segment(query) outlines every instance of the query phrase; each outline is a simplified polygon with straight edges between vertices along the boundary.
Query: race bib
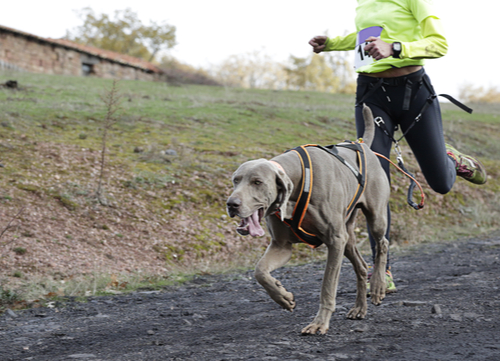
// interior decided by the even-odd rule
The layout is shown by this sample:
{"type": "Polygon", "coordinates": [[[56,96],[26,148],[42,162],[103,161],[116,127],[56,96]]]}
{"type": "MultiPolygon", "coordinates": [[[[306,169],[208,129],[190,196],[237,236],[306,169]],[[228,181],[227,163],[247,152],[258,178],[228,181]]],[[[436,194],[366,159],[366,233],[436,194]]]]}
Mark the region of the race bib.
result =
{"type": "Polygon", "coordinates": [[[376,37],[380,37],[383,28],[378,26],[374,26],[362,30],[358,33],[357,38],[355,50],[355,54],[354,65],[355,69],[358,69],[363,66],[369,65],[374,62],[374,59],[364,51],[364,47],[370,43],[364,41],[371,36],[376,37]]]}

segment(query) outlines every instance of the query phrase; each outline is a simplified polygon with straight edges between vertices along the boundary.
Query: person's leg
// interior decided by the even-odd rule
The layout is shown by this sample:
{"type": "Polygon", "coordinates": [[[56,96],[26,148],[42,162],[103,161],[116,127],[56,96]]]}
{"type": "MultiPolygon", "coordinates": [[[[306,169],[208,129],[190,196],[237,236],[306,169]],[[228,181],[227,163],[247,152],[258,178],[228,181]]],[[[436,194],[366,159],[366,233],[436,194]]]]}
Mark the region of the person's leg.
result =
{"type": "MultiPolygon", "coordinates": [[[[377,127],[375,130],[375,134],[371,149],[375,152],[379,153],[389,158],[392,145],[392,141],[382,130],[377,127]]],[[[375,105],[368,103],[367,105],[369,106],[375,118],[379,116],[386,122],[386,126],[392,135],[394,132],[394,127],[390,118],[384,111],[375,105]]],[[[362,107],[356,107],[355,114],[357,134],[358,138],[362,137],[364,130],[364,121],[362,111],[362,107]]],[[[370,244],[372,252],[372,259],[373,261],[376,253],[376,243],[367,224],[370,244]]],[[[390,163],[380,157],[381,164],[390,182],[390,163]]],[[[390,209],[388,205],[387,210],[388,225],[385,237],[390,241],[390,226],[391,218],[390,209]]],[[[388,251],[387,268],[388,270],[390,267],[390,259],[388,251]]]]}
{"type": "MultiPolygon", "coordinates": [[[[435,98],[422,115],[422,117],[408,132],[405,137],[417,160],[424,176],[430,187],[435,191],[442,194],[448,193],[451,189],[456,179],[456,171],[455,162],[448,156],[444,139],[440,108],[438,100],[435,98]]],[[[431,94],[426,86],[422,85],[412,102],[412,109],[401,123],[401,128],[404,134],[408,128],[413,123],[416,116],[420,111],[431,94]]]]}

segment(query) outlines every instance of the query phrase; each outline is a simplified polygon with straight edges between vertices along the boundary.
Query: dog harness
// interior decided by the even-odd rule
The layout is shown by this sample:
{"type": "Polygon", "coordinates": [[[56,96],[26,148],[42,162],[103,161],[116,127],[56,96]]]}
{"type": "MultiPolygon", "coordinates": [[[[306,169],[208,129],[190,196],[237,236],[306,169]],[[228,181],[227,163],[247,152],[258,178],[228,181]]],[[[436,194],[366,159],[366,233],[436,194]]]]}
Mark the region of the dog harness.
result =
{"type": "MultiPolygon", "coordinates": [[[[348,167],[355,176],[358,182],[358,185],[355,193],[347,208],[346,215],[346,220],[350,217],[359,199],[364,191],[366,183],[366,155],[360,142],[344,141],[346,142],[336,145],[331,145],[326,147],[314,144],[303,145],[290,150],[297,153],[301,162],[302,170],[302,181],[300,194],[293,211],[292,218],[283,220],[300,240],[314,249],[324,243],[315,235],[306,231],[302,227],[302,223],[308,208],[311,196],[313,184],[313,175],[311,159],[306,147],[316,147],[328,153],[336,158],[343,164],[348,167]],[[359,171],[338,154],[338,146],[356,151],[358,161],[359,171]]],[[[280,217],[278,210],[275,215],[280,217]]]]}

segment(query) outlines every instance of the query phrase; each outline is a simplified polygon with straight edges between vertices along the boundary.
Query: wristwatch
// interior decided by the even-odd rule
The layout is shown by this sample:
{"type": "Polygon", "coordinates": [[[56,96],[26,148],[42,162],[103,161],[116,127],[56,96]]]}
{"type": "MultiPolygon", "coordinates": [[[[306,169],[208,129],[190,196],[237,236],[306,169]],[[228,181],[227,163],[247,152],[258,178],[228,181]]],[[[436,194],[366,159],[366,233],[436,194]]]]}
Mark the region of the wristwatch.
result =
{"type": "Polygon", "coordinates": [[[402,51],[402,47],[400,42],[394,42],[393,44],[392,42],[393,58],[400,58],[400,55],[402,51]]]}

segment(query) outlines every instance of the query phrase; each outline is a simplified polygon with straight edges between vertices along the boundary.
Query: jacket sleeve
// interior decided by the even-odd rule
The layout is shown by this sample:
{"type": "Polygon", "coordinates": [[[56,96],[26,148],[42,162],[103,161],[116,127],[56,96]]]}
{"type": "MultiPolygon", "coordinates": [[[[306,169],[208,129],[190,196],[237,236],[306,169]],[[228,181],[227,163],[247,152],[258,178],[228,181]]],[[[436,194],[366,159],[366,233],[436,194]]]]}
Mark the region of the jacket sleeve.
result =
{"type": "Polygon", "coordinates": [[[423,39],[412,42],[402,42],[402,51],[400,56],[402,59],[409,58],[413,59],[436,58],[444,56],[447,52],[448,48],[448,44],[444,34],[444,30],[440,19],[432,16],[429,16],[420,23],[423,39]]]}
{"type": "Polygon", "coordinates": [[[345,36],[340,36],[333,38],[327,38],[324,51],[340,51],[351,50],[355,49],[357,33],[355,32],[345,36]]]}

